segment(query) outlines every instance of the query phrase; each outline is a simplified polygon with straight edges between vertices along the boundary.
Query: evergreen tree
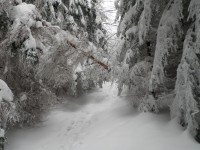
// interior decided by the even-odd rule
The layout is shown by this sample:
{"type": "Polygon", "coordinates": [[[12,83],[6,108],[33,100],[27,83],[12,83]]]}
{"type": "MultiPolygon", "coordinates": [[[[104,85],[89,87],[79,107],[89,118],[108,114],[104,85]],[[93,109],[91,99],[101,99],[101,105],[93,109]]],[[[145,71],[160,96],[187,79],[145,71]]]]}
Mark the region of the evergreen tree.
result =
{"type": "Polygon", "coordinates": [[[118,35],[121,40],[121,44],[116,59],[121,69],[117,69],[117,77],[119,88],[119,93],[121,93],[124,87],[128,87],[128,92],[132,93],[134,96],[132,103],[143,111],[152,111],[157,112],[163,109],[170,109],[172,117],[178,117],[182,125],[188,128],[194,137],[199,141],[200,130],[200,125],[199,116],[200,112],[199,103],[200,103],[198,91],[199,87],[199,79],[198,54],[199,46],[198,42],[199,32],[199,20],[200,14],[199,12],[200,4],[198,0],[133,0],[129,1],[123,0],[116,0],[115,4],[118,11],[117,19],[120,19],[118,30],[118,35]]]}
{"type": "MultiPolygon", "coordinates": [[[[102,25],[102,21],[97,19],[99,14],[98,8],[100,4],[96,1],[81,0],[77,1],[71,0],[22,0],[2,0],[0,3],[0,34],[5,38],[0,37],[0,78],[4,80],[10,87],[15,95],[14,102],[16,107],[14,116],[12,120],[7,122],[8,126],[13,125],[30,125],[40,120],[41,115],[60,99],[59,97],[61,94],[70,95],[79,95],[96,86],[102,86],[102,82],[106,80],[110,69],[107,64],[107,48],[105,40],[106,33],[102,25]]],[[[2,109],[0,109],[0,113],[3,113],[2,109]]]]}

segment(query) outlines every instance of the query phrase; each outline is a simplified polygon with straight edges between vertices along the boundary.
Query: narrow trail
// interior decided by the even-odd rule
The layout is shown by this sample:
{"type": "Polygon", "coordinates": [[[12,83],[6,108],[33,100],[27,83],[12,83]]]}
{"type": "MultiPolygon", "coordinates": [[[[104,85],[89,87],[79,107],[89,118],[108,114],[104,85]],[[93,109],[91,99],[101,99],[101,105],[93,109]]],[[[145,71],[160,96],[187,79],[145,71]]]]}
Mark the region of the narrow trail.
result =
{"type": "Polygon", "coordinates": [[[124,101],[122,97],[117,97],[117,91],[115,86],[111,87],[109,83],[105,84],[103,89],[98,89],[80,98],[72,99],[67,99],[67,102],[51,111],[44,123],[38,125],[37,127],[17,130],[9,134],[9,143],[6,147],[6,150],[135,150],[168,150],[170,145],[170,150],[199,150],[200,146],[188,135],[187,131],[183,132],[177,124],[173,121],[169,121],[169,116],[165,114],[161,114],[157,115],[148,113],[138,113],[124,101]]]}

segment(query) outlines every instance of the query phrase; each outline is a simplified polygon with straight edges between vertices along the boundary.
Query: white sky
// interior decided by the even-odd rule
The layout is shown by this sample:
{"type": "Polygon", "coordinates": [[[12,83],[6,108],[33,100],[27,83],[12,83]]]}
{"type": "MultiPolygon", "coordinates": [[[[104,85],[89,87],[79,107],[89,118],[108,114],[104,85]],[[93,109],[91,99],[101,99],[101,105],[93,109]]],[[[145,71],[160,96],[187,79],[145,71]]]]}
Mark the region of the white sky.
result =
{"type": "Polygon", "coordinates": [[[112,33],[110,34],[116,33],[117,28],[117,24],[113,24],[115,20],[116,12],[115,6],[114,5],[114,1],[116,0],[102,0],[104,1],[103,4],[104,11],[105,11],[108,18],[107,22],[110,24],[105,24],[106,28],[107,28],[108,32],[112,33]]]}

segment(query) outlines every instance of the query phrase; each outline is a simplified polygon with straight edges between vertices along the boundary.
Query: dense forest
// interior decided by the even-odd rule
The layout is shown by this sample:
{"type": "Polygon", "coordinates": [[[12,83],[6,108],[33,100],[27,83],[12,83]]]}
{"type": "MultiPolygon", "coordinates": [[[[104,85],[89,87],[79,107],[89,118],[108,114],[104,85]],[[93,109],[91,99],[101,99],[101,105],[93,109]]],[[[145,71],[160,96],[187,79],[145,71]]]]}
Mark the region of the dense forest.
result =
{"type": "Polygon", "coordinates": [[[177,117],[180,123],[183,127],[188,128],[197,141],[200,141],[200,98],[199,100],[200,93],[199,84],[200,80],[199,75],[199,67],[200,63],[199,58],[200,49],[199,45],[200,25],[200,0],[134,0],[130,1],[126,0],[117,0],[115,4],[118,11],[117,19],[120,19],[118,30],[118,34],[121,38],[116,61],[120,64],[119,67],[120,73],[117,75],[119,88],[119,94],[124,86],[128,87],[128,92],[133,94],[132,104],[143,111],[150,111],[157,112],[168,109],[170,112],[172,118],[177,117]]]}
{"type": "Polygon", "coordinates": [[[102,25],[101,11],[98,8],[99,2],[95,1],[88,2],[84,0],[80,1],[40,0],[27,0],[22,2],[21,0],[2,0],[0,6],[0,76],[0,80],[1,124],[2,128],[8,128],[5,126],[18,126],[31,125],[40,120],[41,115],[53,105],[59,102],[63,95],[71,95],[76,96],[98,85],[102,86],[103,81],[107,80],[109,70],[106,57],[107,56],[106,39],[105,41],[106,32],[102,25]],[[10,90],[6,84],[9,84],[10,90]]]}
{"type": "Polygon", "coordinates": [[[102,88],[103,82],[109,82],[116,83],[118,87],[118,96],[124,95],[131,98],[128,99],[128,103],[142,112],[148,112],[159,113],[166,112],[171,115],[171,119],[176,118],[181,126],[189,131],[196,141],[200,142],[200,0],[116,0],[113,3],[117,11],[115,21],[117,25],[117,32],[115,37],[104,27],[108,16],[106,16],[102,5],[103,1],[99,0],[0,0],[0,138],[4,140],[0,144],[0,150],[4,149],[5,132],[10,128],[22,128],[28,126],[32,126],[38,123],[42,120],[44,114],[49,111],[52,107],[63,102],[66,97],[79,97],[95,88],[102,88]]]}

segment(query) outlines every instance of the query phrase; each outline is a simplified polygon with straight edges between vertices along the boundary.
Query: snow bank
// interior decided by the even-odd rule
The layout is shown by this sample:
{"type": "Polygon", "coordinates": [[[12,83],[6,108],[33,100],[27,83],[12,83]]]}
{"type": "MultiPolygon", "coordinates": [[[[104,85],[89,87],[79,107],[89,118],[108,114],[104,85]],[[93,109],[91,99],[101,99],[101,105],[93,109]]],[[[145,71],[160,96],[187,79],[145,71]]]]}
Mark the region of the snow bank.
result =
{"type": "Polygon", "coordinates": [[[14,96],[12,92],[8,86],[4,81],[0,79],[0,102],[3,100],[11,102],[9,101],[13,101],[13,96],[14,96]]]}

